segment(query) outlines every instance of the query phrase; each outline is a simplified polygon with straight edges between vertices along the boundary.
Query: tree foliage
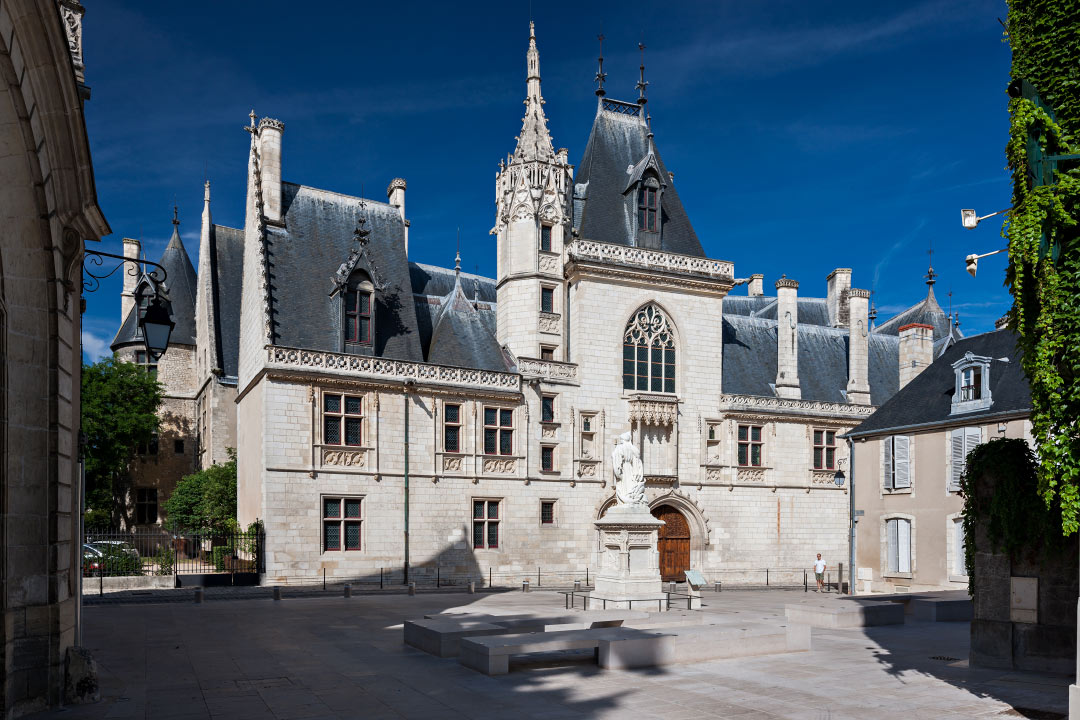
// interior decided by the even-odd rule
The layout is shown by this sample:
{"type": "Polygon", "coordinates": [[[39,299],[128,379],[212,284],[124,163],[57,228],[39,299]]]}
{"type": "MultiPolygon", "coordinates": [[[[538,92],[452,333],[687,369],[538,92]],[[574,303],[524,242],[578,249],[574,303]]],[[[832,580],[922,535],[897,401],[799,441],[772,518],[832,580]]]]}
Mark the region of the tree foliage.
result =
{"type": "Polygon", "coordinates": [[[1006,153],[1014,181],[1012,210],[1008,214],[1002,234],[1008,242],[1010,264],[1006,280],[1014,299],[1010,325],[1019,334],[1024,369],[1031,386],[1033,434],[1037,445],[1039,489],[1047,503],[1059,503],[1064,533],[1072,534],[1080,524],[1080,354],[1080,162],[1061,163],[1051,183],[1033,187],[1028,180],[1028,135],[1036,135],[1045,155],[1080,153],[1080,0],[1009,0],[1008,40],[1013,51],[1012,78],[1031,82],[1054,117],[1023,96],[1010,100],[1011,131],[1006,153]],[[1048,245],[1059,249],[1056,261],[1044,250],[1048,245]]]}
{"type": "Polygon", "coordinates": [[[204,470],[183,477],[164,506],[170,527],[182,530],[219,533],[236,531],[237,483],[237,464],[235,450],[229,449],[229,462],[214,465],[204,470]]]}
{"type": "Polygon", "coordinates": [[[162,400],[162,386],[140,366],[110,357],[93,364],[83,366],[81,392],[82,431],[87,436],[84,451],[86,478],[86,507],[100,518],[99,524],[113,524],[116,500],[125,489],[124,481],[134,449],[140,444],[149,442],[157,426],[157,413],[162,400]]]}

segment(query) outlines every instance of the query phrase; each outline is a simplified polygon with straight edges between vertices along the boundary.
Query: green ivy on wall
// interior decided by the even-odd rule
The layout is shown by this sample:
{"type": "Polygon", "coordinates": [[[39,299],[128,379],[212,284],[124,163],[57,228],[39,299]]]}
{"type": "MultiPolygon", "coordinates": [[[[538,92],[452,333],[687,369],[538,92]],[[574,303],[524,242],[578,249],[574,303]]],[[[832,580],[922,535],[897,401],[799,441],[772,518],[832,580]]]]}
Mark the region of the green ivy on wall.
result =
{"type": "Polygon", "coordinates": [[[1048,184],[1030,186],[1028,175],[1028,136],[1035,135],[1046,156],[1080,153],[1077,140],[1080,129],[1080,0],[1010,0],[1007,36],[1013,52],[1012,77],[1029,81],[1046,105],[1053,109],[1054,118],[1027,98],[1017,97],[1009,102],[1011,125],[1006,151],[1014,182],[1012,210],[1007,214],[1002,236],[1008,241],[1009,265],[1006,282],[1015,300],[1009,324],[1019,334],[1023,366],[1031,387],[1033,431],[1038,458],[1039,490],[1046,502],[1060,504],[1062,530],[1071,535],[1080,525],[1080,287],[1080,163],[1062,164],[1048,184]],[[1056,262],[1045,248],[1057,248],[1056,262]]]}

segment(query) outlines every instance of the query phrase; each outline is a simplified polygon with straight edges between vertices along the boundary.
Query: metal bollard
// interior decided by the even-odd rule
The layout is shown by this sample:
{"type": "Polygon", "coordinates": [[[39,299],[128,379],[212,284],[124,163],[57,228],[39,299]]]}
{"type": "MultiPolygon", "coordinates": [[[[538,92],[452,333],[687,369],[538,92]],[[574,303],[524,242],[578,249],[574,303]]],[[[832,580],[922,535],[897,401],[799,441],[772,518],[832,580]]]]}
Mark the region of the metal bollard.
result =
{"type": "Polygon", "coordinates": [[[468,591],[467,589],[468,594],[475,594],[475,582],[471,580],[468,584],[468,591]]]}
{"type": "Polygon", "coordinates": [[[676,582],[669,582],[668,589],[668,593],[675,593],[677,590],[676,586],[676,582]]]}
{"type": "Polygon", "coordinates": [[[204,592],[202,587],[196,587],[194,591],[194,601],[197,605],[203,603],[204,599],[204,592]]]}
{"type": "Polygon", "coordinates": [[[580,580],[576,580],[574,582],[573,589],[576,593],[581,591],[581,582],[580,580]]]}
{"type": "Polygon", "coordinates": [[[522,592],[526,593],[530,592],[530,584],[528,579],[524,579],[522,583],[522,592]]]}
{"type": "Polygon", "coordinates": [[[273,586],[273,601],[279,601],[282,599],[281,588],[278,586],[273,586]]]}
{"type": "Polygon", "coordinates": [[[416,596],[416,582],[409,582],[408,587],[408,596],[416,596]]]}
{"type": "Polygon", "coordinates": [[[350,598],[352,590],[350,584],[345,584],[343,588],[343,593],[345,598],[350,598]]]}
{"type": "Polygon", "coordinates": [[[719,581],[715,581],[714,586],[714,591],[718,593],[721,592],[721,582],[719,581]]]}

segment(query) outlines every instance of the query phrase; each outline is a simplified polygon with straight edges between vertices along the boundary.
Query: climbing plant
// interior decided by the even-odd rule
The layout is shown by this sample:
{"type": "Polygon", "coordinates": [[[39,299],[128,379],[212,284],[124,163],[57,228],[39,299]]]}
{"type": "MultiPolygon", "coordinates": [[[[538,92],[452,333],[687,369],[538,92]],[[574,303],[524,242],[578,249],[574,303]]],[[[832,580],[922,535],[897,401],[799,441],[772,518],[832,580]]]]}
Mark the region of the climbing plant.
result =
{"type": "Polygon", "coordinates": [[[1009,326],[1017,332],[1032,396],[1032,421],[1038,459],[1038,489],[1047,504],[1059,505],[1062,531],[1071,535],[1080,525],[1080,268],[1080,162],[1064,161],[1041,184],[1033,181],[1028,166],[1035,143],[1045,156],[1080,154],[1080,0],[1010,0],[1006,37],[1012,49],[1012,80],[1030,82],[1044,106],[1018,93],[1009,102],[1011,125],[1006,154],[1013,177],[1013,204],[1001,232],[1008,242],[1009,263],[1006,281],[1014,300],[1009,326]]]}

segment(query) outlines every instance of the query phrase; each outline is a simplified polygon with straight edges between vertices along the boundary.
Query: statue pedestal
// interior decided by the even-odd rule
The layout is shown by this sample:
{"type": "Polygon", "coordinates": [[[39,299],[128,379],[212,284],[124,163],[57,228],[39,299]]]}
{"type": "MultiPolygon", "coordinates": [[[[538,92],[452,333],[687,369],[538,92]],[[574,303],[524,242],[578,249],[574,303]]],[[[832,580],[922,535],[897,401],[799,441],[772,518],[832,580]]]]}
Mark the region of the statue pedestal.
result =
{"type": "Polygon", "coordinates": [[[663,597],[659,567],[658,542],[658,531],[664,522],[653,517],[646,506],[617,505],[613,507],[595,524],[601,534],[595,583],[589,599],[589,609],[632,609],[646,611],[664,610],[666,603],[660,602],[663,597]]]}

